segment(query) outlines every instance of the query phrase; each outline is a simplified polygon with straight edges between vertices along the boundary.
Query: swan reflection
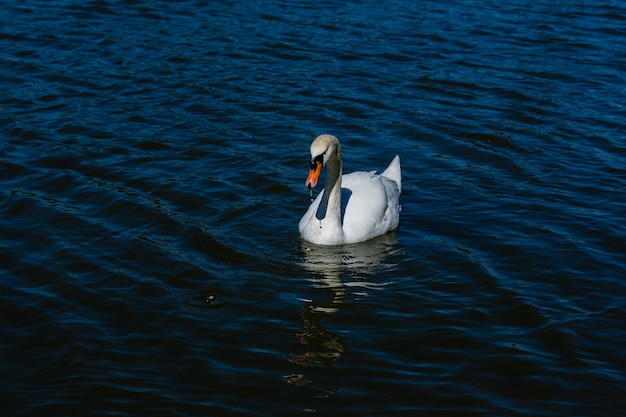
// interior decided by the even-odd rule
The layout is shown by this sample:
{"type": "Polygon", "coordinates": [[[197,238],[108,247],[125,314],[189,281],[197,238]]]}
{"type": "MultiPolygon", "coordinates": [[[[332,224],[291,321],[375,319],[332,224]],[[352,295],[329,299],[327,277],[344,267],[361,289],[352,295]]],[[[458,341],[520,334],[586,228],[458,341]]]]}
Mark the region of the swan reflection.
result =
{"type": "Polygon", "coordinates": [[[321,246],[303,242],[302,248],[304,253],[303,266],[311,272],[331,276],[337,276],[343,272],[370,274],[378,272],[382,269],[388,269],[391,265],[384,263],[387,257],[398,250],[396,246],[398,242],[396,233],[392,232],[365,242],[354,244],[338,246],[321,246]]]}
{"type": "MultiPolygon", "coordinates": [[[[303,353],[289,353],[286,359],[297,365],[317,367],[331,367],[346,350],[343,338],[320,323],[323,319],[340,311],[350,297],[359,294],[367,294],[367,290],[378,290],[389,284],[389,282],[380,282],[381,273],[394,268],[386,261],[389,256],[398,252],[397,238],[394,232],[363,243],[339,246],[320,246],[303,242],[303,268],[310,273],[308,279],[316,290],[314,298],[301,298],[305,308],[301,315],[303,327],[294,334],[301,344],[307,347],[303,353]]],[[[285,380],[293,385],[309,386],[312,382],[299,373],[285,376],[285,380]]],[[[321,387],[323,391],[329,392],[337,389],[321,387]]]]}

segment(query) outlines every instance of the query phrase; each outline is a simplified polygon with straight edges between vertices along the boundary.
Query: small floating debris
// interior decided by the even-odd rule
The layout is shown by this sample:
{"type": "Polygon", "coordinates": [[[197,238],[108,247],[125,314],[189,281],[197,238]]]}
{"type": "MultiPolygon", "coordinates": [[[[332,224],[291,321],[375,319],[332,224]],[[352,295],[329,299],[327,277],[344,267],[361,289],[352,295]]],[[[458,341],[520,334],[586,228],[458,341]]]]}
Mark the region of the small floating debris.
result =
{"type": "Polygon", "coordinates": [[[191,307],[200,308],[210,309],[217,308],[223,308],[227,306],[231,303],[230,299],[224,295],[212,293],[202,293],[191,296],[185,303],[187,305],[191,307]]]}

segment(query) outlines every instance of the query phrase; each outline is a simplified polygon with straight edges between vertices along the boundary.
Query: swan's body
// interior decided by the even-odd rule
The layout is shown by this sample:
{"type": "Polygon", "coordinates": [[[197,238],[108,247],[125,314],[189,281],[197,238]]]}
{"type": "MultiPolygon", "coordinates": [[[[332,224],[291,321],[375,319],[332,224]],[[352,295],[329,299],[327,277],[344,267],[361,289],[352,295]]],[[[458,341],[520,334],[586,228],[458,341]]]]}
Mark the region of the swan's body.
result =
{"type": "Polygon", "coordinates": [[[327,166],[326,187],[311,204],[299,223],[299,230],[302,238],[311,243],[323,245],[338,245],[362,242],[396,229],[399,223],[401,182],[401,170],[399,156],[395,157],[385,171],[381,174],[360,171],[342,175],[341,147],[336,137],[329,135],[320,135],[311,143],[311,170],[306,181],[307,187],[311,188],[316,186],[322,167],[327,166]]]}

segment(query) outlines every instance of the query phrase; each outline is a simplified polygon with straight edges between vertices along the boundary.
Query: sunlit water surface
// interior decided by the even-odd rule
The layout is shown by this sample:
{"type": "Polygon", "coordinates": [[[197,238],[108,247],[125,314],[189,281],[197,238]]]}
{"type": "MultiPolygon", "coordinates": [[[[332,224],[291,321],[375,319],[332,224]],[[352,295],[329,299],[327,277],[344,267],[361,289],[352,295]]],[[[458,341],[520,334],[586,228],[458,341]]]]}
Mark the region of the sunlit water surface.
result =
{"type": "Polygon", "coordinates": [[[323,1],[314,3],[266,1],[41,1],[0,2],[0,193],[1,404],[4,415],[251,416],[335,415],[358,416],[618,416],[626,406],[626,274],[626,149],[626,7],[618,1],[323,1]],[[334,134],[342,141],[345,171],[383,169],[397,153],[403,161],[402,223],[398,231],[363,244],[334,248],[315,247],[300,240],[296,226],[311,199],[303,184],[309,165],[309,142],[320,133],[334,134]]]}

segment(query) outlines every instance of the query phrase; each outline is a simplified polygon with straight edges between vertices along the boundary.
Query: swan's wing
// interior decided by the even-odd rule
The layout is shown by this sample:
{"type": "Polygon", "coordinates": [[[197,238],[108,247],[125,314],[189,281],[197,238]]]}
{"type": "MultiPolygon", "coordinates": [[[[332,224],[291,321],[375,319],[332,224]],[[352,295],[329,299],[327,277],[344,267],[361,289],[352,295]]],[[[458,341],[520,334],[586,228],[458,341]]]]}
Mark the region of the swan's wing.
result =
{"type": "Polygon", "coordinates": [[[342,186],[350,190],[349,199],[345,205],[343,229],[347,241],[358,241],[367,240],[396,228],[399,220],[399,189],[394,181],[371,172],[355,172],[342,176],[342,186]]]}

